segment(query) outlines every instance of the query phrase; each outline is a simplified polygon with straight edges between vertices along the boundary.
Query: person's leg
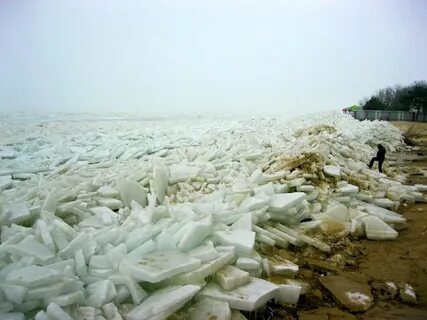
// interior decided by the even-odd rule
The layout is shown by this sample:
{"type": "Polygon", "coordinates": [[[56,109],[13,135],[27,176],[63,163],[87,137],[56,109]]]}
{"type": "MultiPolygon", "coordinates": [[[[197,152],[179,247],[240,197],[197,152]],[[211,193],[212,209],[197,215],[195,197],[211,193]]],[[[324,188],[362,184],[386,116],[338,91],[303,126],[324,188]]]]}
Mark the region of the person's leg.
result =
{"type": "Polygon", "coordinates": [[[370,162],[368,166],[370,169],[371,169],[374,163],[374,162],[378,160],[376,157],[373,157],[370,162]]]}
{"type": "Polygon", "coordinates": [[[382,165],[384,161],[384,159],[380,159],[378,160],[378,164],[379,172],[382,173],[383,172],[382,169],[382,165]]]}

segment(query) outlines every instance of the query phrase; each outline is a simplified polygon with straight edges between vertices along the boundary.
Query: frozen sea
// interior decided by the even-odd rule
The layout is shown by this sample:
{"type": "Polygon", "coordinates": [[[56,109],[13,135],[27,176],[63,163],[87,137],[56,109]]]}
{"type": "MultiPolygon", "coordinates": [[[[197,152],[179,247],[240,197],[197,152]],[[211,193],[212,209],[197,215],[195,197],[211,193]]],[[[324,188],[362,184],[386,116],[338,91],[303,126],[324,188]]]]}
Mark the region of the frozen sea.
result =
{"type": "Polygon", "coordinates": [[[1,118],[0,145],[0,217],[1,233],[0,256],[0,281],[13,290],[0,290],[0,318],[13,310],[19,313],[16,319],[31,318],[36,312],[39,319],[56,319],[83,318],[82,314],[103,314],[105,319],[166,319],[193,298],[208,299],[193,306],[193,312],[223,312],[226,318],[232,310],[252,311],[274,298],[284,304],[298,300],[300,288],[280,287],[261,278],[270,272],[298,272],[298,265],[291,263],[280,264],[260,255],[260,245],[274,245],[287,250],[291,246],[312,246],[321,251],[331,252],[329,245],[304,234],[307,228],[318,228],[316,232],[328,232],[332,226],[346,232],[357,232],[367,237],[393,239],[399,234],[385,222],[404,223],[406,219],[387,209],[397,205],[402,198],[422,199],[416,187],[402,185],[398,179],[392,180],[366,167],[366,161],[374,154],[377,143],[382,143],[390,152],[401,146],[403,141],[400,131],[387,122],[358,121],[337,111],[291,119],[278,118],[182,117],[168,118],[110,114],[101,117],[91,114],[6,114],[1,118]],[[221,268],[231,264],[234,268],[223,269],[223,279],[206,284],[221,268]],[[122,309],[123,303],[130,304],[130,313],[122,309]],[[213,310],[211,298],[219,307],[213,310]],[[358,185],[347,182],[350,176],[358,185]]]}

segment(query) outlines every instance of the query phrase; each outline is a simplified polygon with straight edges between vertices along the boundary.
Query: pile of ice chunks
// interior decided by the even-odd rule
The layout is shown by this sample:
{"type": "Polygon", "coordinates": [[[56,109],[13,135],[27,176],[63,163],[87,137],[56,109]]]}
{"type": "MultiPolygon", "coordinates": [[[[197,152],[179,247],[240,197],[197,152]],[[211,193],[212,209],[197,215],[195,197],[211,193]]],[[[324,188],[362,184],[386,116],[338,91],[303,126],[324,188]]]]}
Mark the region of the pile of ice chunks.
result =
{"type": "Polygon", "coordinates": [[[231,121],[207,120],[190,121],[102,122],[49,122],[41,124],[6,121],[0,148],[0,215],[1,233],[0,256],[0,318],[17,319],[164,319],[182,308],[191,319],[200,319],[208,314],[218,319],[243,318],[239,311],[254,311],[272,299],[284,305],[295,305],[306,287],[294,279],[300,266],[286,259],[274,259],[259,255],[259,246],[274,246],[282,248],[311,246],[326,253],[332,252],[330,246],[315,235],[329,233],[379,239],[395,239],[407,221],[393,210],[403,201],[424,201],[423,193],[427,187],[422,185],[410,186],[402,184],[404,176],[395,175],[391,178],[367,168],[366,163],[375,153],[376,144],[382,143],[389,153],[404,145],[400,131],[387,122],[361,122],[335,112],[285,122],[275,119],[231,121]],[[289,283],[278,285],[262,279],[273,275],[288,277],[289,283]]]}

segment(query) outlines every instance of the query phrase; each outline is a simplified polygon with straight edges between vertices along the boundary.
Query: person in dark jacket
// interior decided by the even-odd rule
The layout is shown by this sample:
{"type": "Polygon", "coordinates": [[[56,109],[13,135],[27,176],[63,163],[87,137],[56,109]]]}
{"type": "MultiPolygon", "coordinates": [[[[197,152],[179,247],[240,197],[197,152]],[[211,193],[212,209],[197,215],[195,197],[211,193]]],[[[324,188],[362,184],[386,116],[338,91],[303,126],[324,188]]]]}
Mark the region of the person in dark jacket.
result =
{"type": "Polygon", "coordinates": [[[370,169],[371,169],[375,161],[378,161],[378,164],[379,172],[382,173],[382,165],[385,159],[386,150],[385,149],[381,144],[379,144],[377,145],[378,149],[376,157],[373,157],[368,165],[370,169]]]}

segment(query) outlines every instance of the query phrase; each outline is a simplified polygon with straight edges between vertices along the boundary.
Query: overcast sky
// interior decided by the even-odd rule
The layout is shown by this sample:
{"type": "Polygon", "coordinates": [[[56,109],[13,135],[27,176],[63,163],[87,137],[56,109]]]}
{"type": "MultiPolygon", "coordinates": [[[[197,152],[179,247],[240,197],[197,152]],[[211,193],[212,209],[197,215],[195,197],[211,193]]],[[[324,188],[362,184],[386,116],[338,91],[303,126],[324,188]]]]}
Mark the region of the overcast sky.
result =
{"type": "Polygon", "coordinates": [[[427,79],[427,1],[379,0],[314,0],[310,1],[250,0],[120,0],[0,0],[0,110],[138,111],[142,113],[201,113],[211,112],[241,114],[297,114],[336,109],[351,105],[382,87],[397,84],[407,84],[415,80],[427,79]]]}

